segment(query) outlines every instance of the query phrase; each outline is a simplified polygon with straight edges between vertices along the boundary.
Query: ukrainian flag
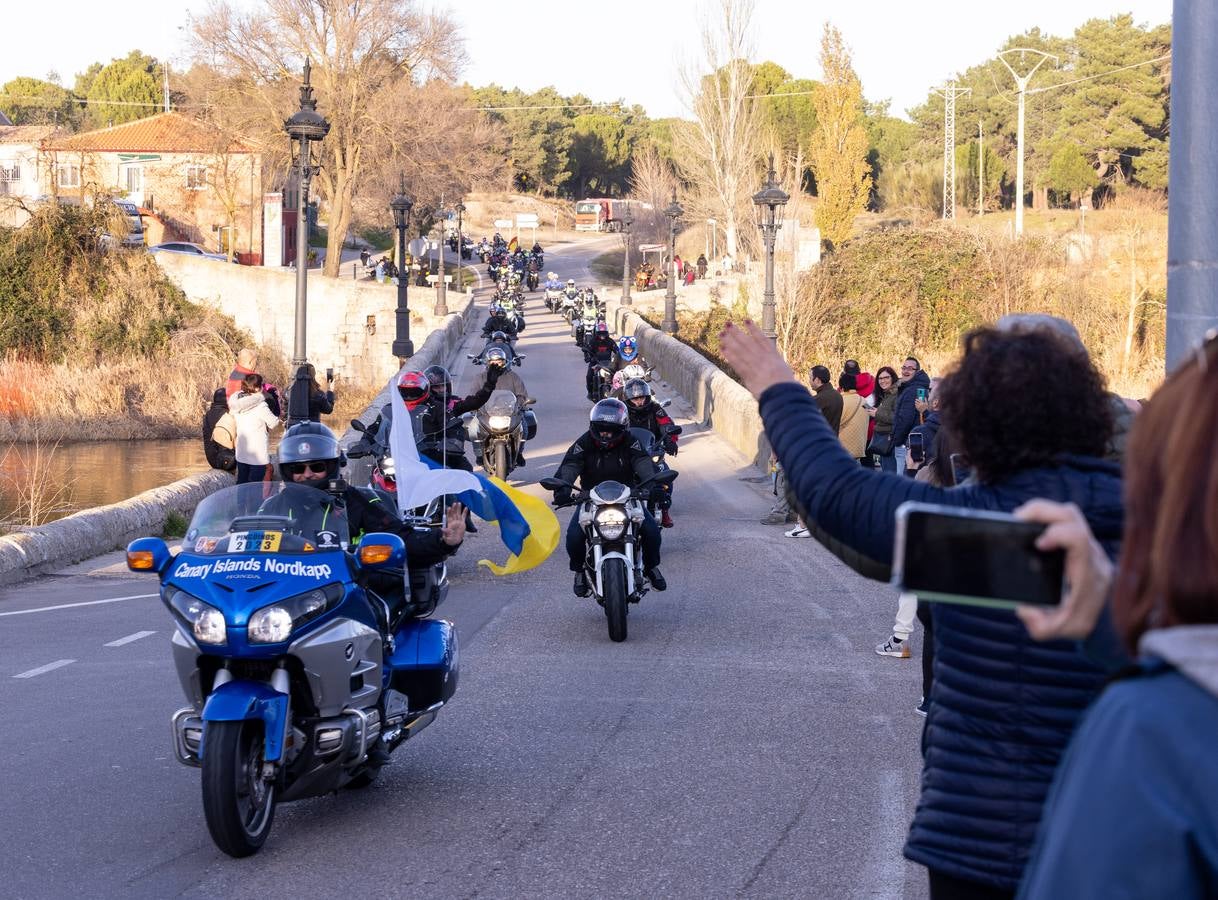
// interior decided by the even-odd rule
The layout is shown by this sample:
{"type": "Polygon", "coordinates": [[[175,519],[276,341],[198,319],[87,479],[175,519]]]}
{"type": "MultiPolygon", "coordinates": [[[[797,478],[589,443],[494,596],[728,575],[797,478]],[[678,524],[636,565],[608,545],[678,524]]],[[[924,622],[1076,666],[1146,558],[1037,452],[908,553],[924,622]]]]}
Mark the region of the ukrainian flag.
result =
{"type": "Polygon", "coordinates": [[[515,489],[502,480],[460,470],[445,469],[433,460],[418,455],[410,416],[398,392],[390,392],[394,415],[389,444],[395,461],[399,513],[426,504],[436,497],[450,495],[458,499],[480,518],[498,525],[502,541],[510,554],[502,566],[486,559],[478,561],[497,575],[507,575],[528,570],[544,562],[557,547],[560,531],[558,520],[549,506],[542,500],[515,489]]]}

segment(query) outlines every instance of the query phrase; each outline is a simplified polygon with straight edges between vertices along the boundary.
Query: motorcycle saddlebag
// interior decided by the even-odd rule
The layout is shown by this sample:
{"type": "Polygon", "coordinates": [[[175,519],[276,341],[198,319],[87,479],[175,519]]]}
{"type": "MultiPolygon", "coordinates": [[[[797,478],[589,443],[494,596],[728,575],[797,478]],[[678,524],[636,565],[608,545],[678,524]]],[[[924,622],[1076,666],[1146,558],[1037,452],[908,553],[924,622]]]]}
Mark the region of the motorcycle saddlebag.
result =
{"type": "Polygon", "coordinates": [[[401,626],[395,635],[395,649],[386,662],[390,670],[389,686],[407,696],[409,709],[414,713],[452,698],[457,686],[459,670],[457,633],[452,623],[442,619],[409,619],[401,626]]]}
{"type": "Polygon", "coordinates": [[[537,422],[535,414],[532,410],[526,410],[523,415],[522,420],[524,435],[525,440],[533,440],[537,432],[537,422]]]}

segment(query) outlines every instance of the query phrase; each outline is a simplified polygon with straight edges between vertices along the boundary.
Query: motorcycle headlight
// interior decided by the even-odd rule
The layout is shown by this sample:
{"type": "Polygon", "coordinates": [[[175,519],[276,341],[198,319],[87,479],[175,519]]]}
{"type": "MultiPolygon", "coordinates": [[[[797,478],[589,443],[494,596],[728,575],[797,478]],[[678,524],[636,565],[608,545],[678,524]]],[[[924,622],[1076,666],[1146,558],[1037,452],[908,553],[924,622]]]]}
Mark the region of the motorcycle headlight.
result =
{"type": "Polygon", "coordinates": [[[227,643],[226,624],[222,612],[204,601],[179,589],[170,587],[163,595],[165,601],[175,613],[191,626],[192,633],[199,643],[214,645],[221,645],[227,643]]]}
{"type": "Polygon", "coordinates": [[[625,531],[627,518],[625,513],[622,509],[614,507],[607,507],[598,511],[594,517],[594,521],[602,538],[611,541],[619,539],[625,531]]]}
{"type": "Polygon", "coordinates": [[[385,456],[382,461],[380,466],[382,475],[392,478],[395,477],[395,467],[393,459],[391,456],[385,456]]]}
{"type": "Polygon", "coordinates": [[[335,584],[303,593],[262,608],[252,614],[247,625],[249,643],[277,643],[287,640],[293,630],[316,618],[340,599],[343,594],[342,586],[335,584]]]}
{"type": "Polygon", "coordinates": [[[512,416],[488,416],[485,423],[496,431],[506,431],[512,427],[512,416]]]}

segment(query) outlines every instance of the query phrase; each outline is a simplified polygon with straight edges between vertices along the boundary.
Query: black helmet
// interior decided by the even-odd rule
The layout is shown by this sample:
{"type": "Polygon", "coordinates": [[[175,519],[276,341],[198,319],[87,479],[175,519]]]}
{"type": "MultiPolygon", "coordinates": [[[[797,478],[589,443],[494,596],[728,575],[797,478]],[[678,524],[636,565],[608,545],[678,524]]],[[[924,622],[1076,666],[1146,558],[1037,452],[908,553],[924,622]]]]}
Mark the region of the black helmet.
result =
{"type": "Polygon", "coordinates": [[[496,331],[492,333],[490,340],[491,342],[508,343],[508,339],[507,334],[503,331],[496,331]]]}
{"type": "Polygon", "coordinates": [[[339,467],[347,463],[334,434],[327,426],[313,422],[303,422],[292,426],[286,431],[278,447],[278,462],[281,478],[289,484],[293,481],[291,469],[302,463],[327,463],[327,478],[337,478],[339,467]]]}
{"type": "Polygon", "coordinates": [[[652,395],[652,391],[650,386],[645,380],[634,378],[626,382],[623,389],[623,395],[626,402],[638,408],[642,408],[646,403],[636,405],[633,401],[641,398],[649,401],[652,395]]]}
{"type": "Polygon", "coordinates": [[[423,373],[429,381],[432,395],[438,397],[442,402],[446,402],[451,393],[452,385],[450,375],[447,369],[438,365],[433,365],[426,368],[423,373]]]}
{"type": "Polygon", "coordinates": [[[621,443],[627,432],[629,417],[627,409],[621,401],[611,398],[598,401],[590,412],[590,424],[589,433],[594,444],[603,449],[613,447],[621,443]]]}

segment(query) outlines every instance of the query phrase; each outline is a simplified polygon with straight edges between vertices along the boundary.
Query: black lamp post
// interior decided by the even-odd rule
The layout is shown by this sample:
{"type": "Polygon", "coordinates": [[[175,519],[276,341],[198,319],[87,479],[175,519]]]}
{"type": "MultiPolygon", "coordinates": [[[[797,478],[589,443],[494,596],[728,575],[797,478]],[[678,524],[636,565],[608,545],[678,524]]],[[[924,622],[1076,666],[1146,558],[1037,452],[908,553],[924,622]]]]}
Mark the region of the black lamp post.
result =
{"type": "Polygon", "coordinates": [[[403,365],[405,360],[413,355],[414,348],[410,336],[410,323],[408,303],[408,289],[410,270],[406,262],[406,234],[413,202],[407,195],[404,175],[400,175],[399,192],[390,201],[398,242],[397,260],[398,264],[397,305],[395,312],[395,336],[392,346],[392,353],[403,365]]]}
{"type": "Polygon", "coordinates": [[[436,297],[432,314],[438,317],[448,315],[448,310],[446,301],[447,287],[445,276],[445,257],[444,253],[445,241],[445,223],[448,215],[443,206],[443,196],[441,196],[441,207],[437,210],[434,227],[438,227],[439,232],[438,249],[438,275],[435,287],[436,291],[436,297]]]}
{"type": "Polygon", "coordinates": [[[463,203],[459,200],[455,207],[458,221],[457,226],[457,275],[458,289],[461,293],[465,293],[464,284],[462,274],[463,244],[463,234],[462,232],[463,214],[466,209],[463,203]]]}
{"type": "Polygon", "coordinates": [[[311,161],[311,144],[323,140],[330,128],[329,122],[316,111],[316,102],[310,82],[311,62],[306,60],[300,92],[300,109],[284,122],[284,126],[290,138],[293,163],[298,183],[296,247],[296,297],[294,347],[292,364],[295,370],[288,411],[290,424],[307,421],[309,417],[308,404],[311,384],[307,369],[307,291],[308,237],[309,228],[307,212],[310,180],[318,169],[311,161]]]}
{"type": "Polygon", "coordinates": [[[671,204],[662,211],[669,218],[670,226],[670,239],[669,243],[667,291],[665,299],[665,314],[661,324],[662,332],[672,335],[678,332],[678,324],[676,320],[676,283],[677,275],[675,261],[675,231],[677,219],[683,215],[684,211],[677,201],[676,190],[674,189],[671,204]]]}
{"type": "Polygon", "coordinates": [[[767,178],[761,190],[752,198],[756,208],[758,225],[764,241],[766,252],[765,285],[763,301],[762,329],[766,336],[776,343],[774,279],[774,253],[776,236],[781,224],[779,215],[790,198],[777,183],[773,157],[771,153],[767,178]]]}
{"type": "Polygon", "coordinates": [[[625,244],[621,304],[627,306],[632,305],[631,290],[630,261],[631,249],[631,228],[633,220],[629,202],[627,201],[623,221],[623,231],[625,244]]]}

